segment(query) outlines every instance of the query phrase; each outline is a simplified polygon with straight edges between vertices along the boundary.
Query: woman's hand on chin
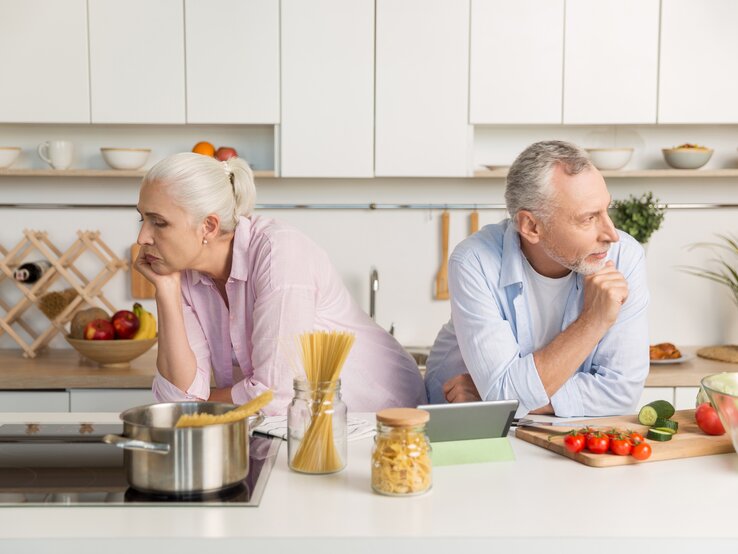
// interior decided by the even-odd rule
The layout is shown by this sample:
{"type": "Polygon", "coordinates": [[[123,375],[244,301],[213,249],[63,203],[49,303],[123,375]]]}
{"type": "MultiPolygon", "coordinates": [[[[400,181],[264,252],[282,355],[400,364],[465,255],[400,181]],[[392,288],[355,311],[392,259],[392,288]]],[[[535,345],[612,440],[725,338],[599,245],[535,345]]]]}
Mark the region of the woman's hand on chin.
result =
{"type": "Polygon", "coordinates": [[[135,268],[149,281],[156,287],[157,291],[163,288],[172,287],[179,288],[181,280],[181,273],[178,271],[163,274],[158,272],[154,269],[153,264],[157,264],[157,261],[148,262],[143,250],[141,248],[134,264],[135,268]]]}

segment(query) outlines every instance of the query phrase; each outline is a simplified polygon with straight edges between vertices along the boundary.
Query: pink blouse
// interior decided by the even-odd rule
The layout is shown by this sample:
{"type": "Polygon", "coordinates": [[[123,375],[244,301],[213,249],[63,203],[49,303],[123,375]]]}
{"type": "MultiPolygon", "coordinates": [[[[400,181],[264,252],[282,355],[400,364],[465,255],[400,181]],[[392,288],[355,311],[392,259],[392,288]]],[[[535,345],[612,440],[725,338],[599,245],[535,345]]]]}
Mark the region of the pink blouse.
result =
{"type": "Polygon", "coordinates": [[[197,360],[196,378],[185,393],[156,372],[152,391],[159,401],[203,400],[209,397],[212,377],[217,388],[232,387],[232,398],[237,405],[244,403],[267,389],[273,389],[274,399],[265,411],[269,415],[284,414],[293,394],[293,378],[304,376],[298,348],[298,335],[315,330],[341,330],[355,333],[356,340],[341,373],[342,396],[351,412],[373,412],[388,407],[413,407],[426,402],[424,383],[413,359],[392,336],[370,319],[354,302],[325,252],[306,236],[291,226],[269,218],[253,216],[240,219],[235,233],[231,273],[226,285],[229,310],[211,279],[198,271],[187,270],[182,273],[183,312],[188,340],[197,360]]]}

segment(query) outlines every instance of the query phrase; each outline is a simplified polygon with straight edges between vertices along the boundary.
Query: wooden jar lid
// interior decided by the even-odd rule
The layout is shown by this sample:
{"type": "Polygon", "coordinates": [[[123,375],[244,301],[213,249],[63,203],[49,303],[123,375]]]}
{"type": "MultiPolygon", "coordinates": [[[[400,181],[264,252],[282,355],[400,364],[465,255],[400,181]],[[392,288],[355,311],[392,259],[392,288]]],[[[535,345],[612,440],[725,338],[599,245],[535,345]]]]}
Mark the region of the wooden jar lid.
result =
{"type": "Polygon", "coordinates": [[[430,413],[424,410],[409,408],[390,408],[377,412],[376,417],[377,421],[386,425],[402,427],[422,425],[428,422],[430,418],[430,413]]]}

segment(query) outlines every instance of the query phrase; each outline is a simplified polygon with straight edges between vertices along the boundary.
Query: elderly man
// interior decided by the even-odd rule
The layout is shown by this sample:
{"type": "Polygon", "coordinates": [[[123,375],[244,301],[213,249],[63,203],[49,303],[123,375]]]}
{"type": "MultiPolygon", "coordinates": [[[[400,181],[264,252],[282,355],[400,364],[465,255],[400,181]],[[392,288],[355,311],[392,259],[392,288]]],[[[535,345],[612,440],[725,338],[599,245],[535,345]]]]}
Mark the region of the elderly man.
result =
{"type": "Polygon", "coordinates": [[[458,245],[449,260],[451,319],[440,331],[427,362],[426,386],[431,403],[505,399],[519,400],[518,416],[530,413],[570,416],[615,415],[634,411],[649,369],[647,308],[648,302],[646,267],[643,248],[629,235],[615,229],[607,211],[611,200],[604,179],[579,147],[561,140],[534,143],[519,155],[509,171],[505,196],[510,219],[487,226],[458,245]]]}

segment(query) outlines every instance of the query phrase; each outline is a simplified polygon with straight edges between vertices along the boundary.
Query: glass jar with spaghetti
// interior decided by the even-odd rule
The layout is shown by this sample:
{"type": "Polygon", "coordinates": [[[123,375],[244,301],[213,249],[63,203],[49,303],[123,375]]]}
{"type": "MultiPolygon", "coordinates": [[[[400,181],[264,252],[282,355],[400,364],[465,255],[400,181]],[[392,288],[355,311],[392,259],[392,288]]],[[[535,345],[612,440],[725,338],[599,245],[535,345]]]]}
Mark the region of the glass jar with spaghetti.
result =
{"type": "Polygon", "coordinates": [[[340,380],[312,382],[308,380],[295,379],[293,383],[294,389],[294,397],[288,408],[288,453],[289,467],[295,471],[314,474],[332,473],[340,471],[345,467],[347,458],[347,407],[341,398],[340,380]]]}
{"type": "Polygon", "coordinates": [[[399,496],[417,495],[428,491],[432,485],[431,447],[425,431],[425,426],[431,414],[423,410],[408,408],[390,408],[376,413],[377,425],[377,432],[372,453],[371,485],[374,491],[381,494],[399,496]]]}

